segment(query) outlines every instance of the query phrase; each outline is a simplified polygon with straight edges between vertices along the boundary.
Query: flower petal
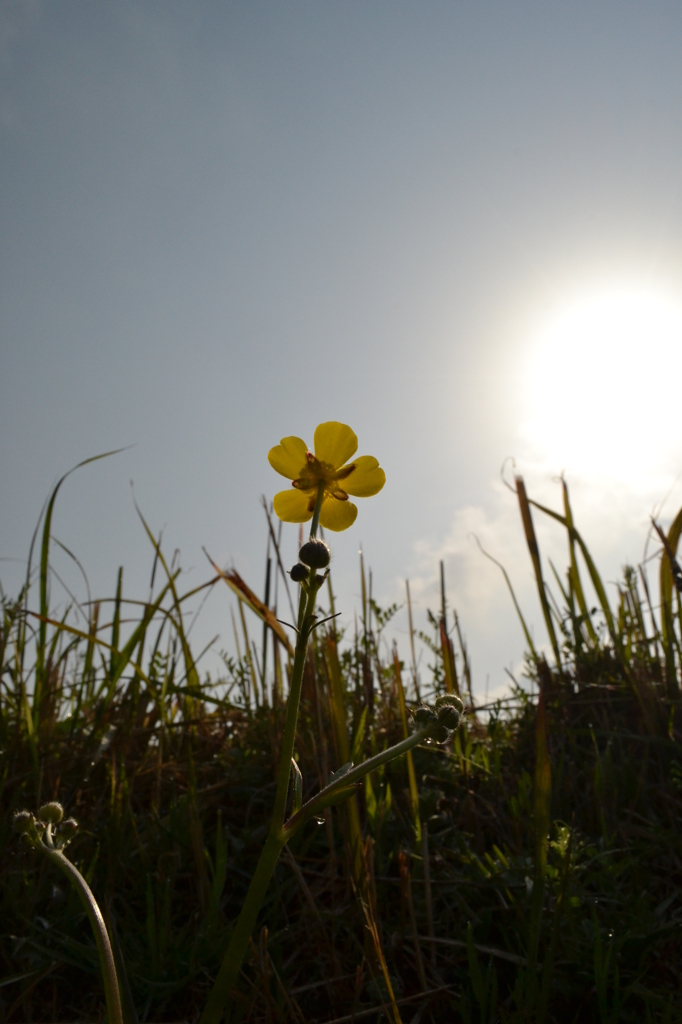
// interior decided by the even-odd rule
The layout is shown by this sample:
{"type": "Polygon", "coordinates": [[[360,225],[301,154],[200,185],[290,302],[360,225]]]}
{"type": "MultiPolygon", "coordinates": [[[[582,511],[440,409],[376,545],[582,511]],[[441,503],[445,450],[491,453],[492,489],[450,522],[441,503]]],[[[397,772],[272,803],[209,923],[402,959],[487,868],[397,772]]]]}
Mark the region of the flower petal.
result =
{"type": "Polygon", "coordinates": [[[322,505],[320,517],[320,523],[323,528],[338,532],[345,530],[353,524],[357,515],[357,507],[352,503],[348,501],[341,501],[329,495],[326,495],[322,505]]]}
{"type": "Polygon", "coordinates": [[[353,460],[354,470],[347,476],[340,479],[340,485],[348,494],[359,497],[367,497],[377,494],[383,487],[386,479],[384,470],[380,467],[377,459],[371,456],[363,456],[353,460]]]}
{"type": "Polygon", "coordinates": [[[306,466],[306,456],[307,446],[303,440],[294,436],[281,438],[280,445],[273,447],[268,454],[268,459],[273,469],[290,480],[296,479],[299,475],[302,468],[306,466]]]}
{"type": "Polygon", "coordinates": [[[318,460],[328,463],[336,469],[351,459],[357,450],[358,438],[349,426],[335,421],[330,421],[321,424],[316,428],[314,437],[315,453],[318,460]]]}
{"type": "Polygon", "coordinates": [[[286,522],[299,523],[306,522],[312,518],[312,512],[309,508],[310,492],[306,492],[292,488],[277,493],[273,499],[274,510],[279,519],[286,522]]]}

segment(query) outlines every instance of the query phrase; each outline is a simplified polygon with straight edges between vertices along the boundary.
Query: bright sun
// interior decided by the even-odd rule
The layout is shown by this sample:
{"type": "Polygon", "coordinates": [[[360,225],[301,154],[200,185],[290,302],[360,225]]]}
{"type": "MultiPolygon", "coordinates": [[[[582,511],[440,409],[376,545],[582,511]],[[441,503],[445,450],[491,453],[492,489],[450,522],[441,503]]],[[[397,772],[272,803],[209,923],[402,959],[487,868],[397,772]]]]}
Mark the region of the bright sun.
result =
{"type": "Polygon", "coordinates": [[[678,472],[682,465],[682,306],[663,294],[630,287],[594,292],[557,311],[537,332],[531,354],[528,397],[531,415],[522,432],[558,469],[603,473],[632,481],[673,458],[678,472]]]}

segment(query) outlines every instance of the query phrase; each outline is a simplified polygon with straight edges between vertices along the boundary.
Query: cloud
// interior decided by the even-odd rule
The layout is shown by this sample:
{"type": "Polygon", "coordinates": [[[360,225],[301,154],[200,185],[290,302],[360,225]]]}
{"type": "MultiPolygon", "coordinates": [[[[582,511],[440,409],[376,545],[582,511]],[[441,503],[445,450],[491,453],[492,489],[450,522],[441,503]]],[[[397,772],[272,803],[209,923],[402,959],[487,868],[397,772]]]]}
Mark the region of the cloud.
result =
{"type": "MultiPolygon", "coordinates": [[[[457,611],[469,650],[477,699],[481,699],[487,687],[490,696],[504,694],[510,685],[505,666],[518,678],[524,664],[524,636],[501,570],[483,555],[475,540],[477,536],[483,549],[504,565],[536,646],[546,650],[548,643],[531,562],[524,535],[516,496],[498,480],[490,484],[488,503],[463,507],[455,512],[444,538],[421,538],[415,545],[409,573],[415,618],[424,629],[427,608],[437,613],[441,604],[439,562],[444,562],[448,606],[457,611]]],[[[673,478],[660,476],[635,485],[603,475],[574,477],[569,483],[574,520],[600,572],[613,607],[616,599],[615,583],[621,579],[623,566],[643,561],[652,512],[661,515],[662,522],[668,523],[682,502],[682,487],[673,478]]],[[[550,562],[563,582],[569,558],[566,533],[561,525],[534,508],[534,525],[542,558],[544,579],[562,604],[550,562]]],[[[562,499],[559,482],[546,466],[526,463],[521,468],[530,498],[561,513],[562,499]]],[[[404,595],[404,582],[395,581],[396,594],[404,595]]],[[[582,570],[583,579],[589,594],[587,572],[582,570]]],[[[649,554],[656,552],[657,544],[649,543],[649,554]]],[[[655,585],[656,569],[648,571],[655,585]]]]}

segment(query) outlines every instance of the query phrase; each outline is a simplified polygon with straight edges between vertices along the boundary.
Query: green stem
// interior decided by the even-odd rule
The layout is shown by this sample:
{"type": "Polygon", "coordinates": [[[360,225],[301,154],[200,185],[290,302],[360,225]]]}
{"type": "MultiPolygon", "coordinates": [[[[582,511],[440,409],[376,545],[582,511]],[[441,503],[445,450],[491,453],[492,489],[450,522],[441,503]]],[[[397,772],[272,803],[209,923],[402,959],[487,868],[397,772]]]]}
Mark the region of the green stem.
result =
{"type": "MultiPolygon", "coordinates": [[[[314,624],[313,616],[318,586],[315,574],[311,572],[310,580],[301,586],[299,618],[299,632],[295,650],[278,773],[275,799],[269,833],[267,838],[214,985],[200,1019],[200,1024],[218,1024],[235,984],[265,895],[280,853],[287,840],[283,827],[285,815],[303,676],[309,636],[314,624]]],[[[317,505],[321,505],[320,490],[317,505]]]]}
{"type": "MultiPolygon", "coordinates": [[[[335,780],[295,814],[284,824],[302,683],[309,636],[314,626],[314,611],[318,585],[316,573],[311,572],[309,580],[301,585],[299,612],[299,630],[295,651],[272,817],[268,835],[216,979],[198,1024],[219,1024],[237,978],[264,899],[282,849],[298,829],[322,806],[328,806],[337,799],[344,799],[343,791],[370,772],[410,749],[431,735],[439,723],[433,722],[335,780]]],[[[313,523],[316,527],[323,489],[321,484],[313,523]]]]}
{"type": "Polygon", "coordinates": [[[316,503],[313,515],[309,537],[311,540],[316,537],[318,528],[321,509],[324,496],[325,484],[324,480],[319,481],[316,503]]]}
{"type": "Polygon", "coordinates": [[[123,1019],[119,989],[112,950],[106,927],[101,912],[92,892],[80,872],[62,852],[40,843],[41,850],[67,877],[77,892],[86,911],[94,934],[103,977],[107,1010],[108,1024],[123,1024],[123,1019]]]}
{"type": "Polygon", "coordinates": [[[315,574],[311,570],[310,579],[306,585],[301,587],[300,601],[304,608],[295,649],[280,760],[276,793],[270,831],[279,833],[284,821],[291,770],[291,760],[293,753],[304,669],[310,632],[314,624],[313,618],[318,586],[315,574]]]}
{"type": "Polygon", "coordinates": [[[288,842],[302,825],[319,811],[325,808],[339,791],[347,789],[384,764],[407,752],[429,737],[438,726],[436,721],[413,733],[399,743],[383,751],[336,779],[300,808],[284,825],[285,842],[288,842]]]}

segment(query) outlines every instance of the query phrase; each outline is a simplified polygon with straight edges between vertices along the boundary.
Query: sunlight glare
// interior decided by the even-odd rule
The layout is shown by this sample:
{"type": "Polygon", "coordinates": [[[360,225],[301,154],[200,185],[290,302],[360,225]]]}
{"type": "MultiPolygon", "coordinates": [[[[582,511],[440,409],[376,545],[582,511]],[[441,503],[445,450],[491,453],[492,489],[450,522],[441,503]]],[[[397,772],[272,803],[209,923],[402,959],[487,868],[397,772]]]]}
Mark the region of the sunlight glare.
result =
{"type": "Polygon", "coordinates": [[[522,432],[526,439],[559,469],[602,474],[633,481],[672,460],[675,473],[682,469],[682,412],[679,392],[682,379],[682,305],[662,294],[630,287],[592,293],[563,308],[541,326],[535,337],[527,380],[529,385],[528,406],[531,415],[522,432]]]}

